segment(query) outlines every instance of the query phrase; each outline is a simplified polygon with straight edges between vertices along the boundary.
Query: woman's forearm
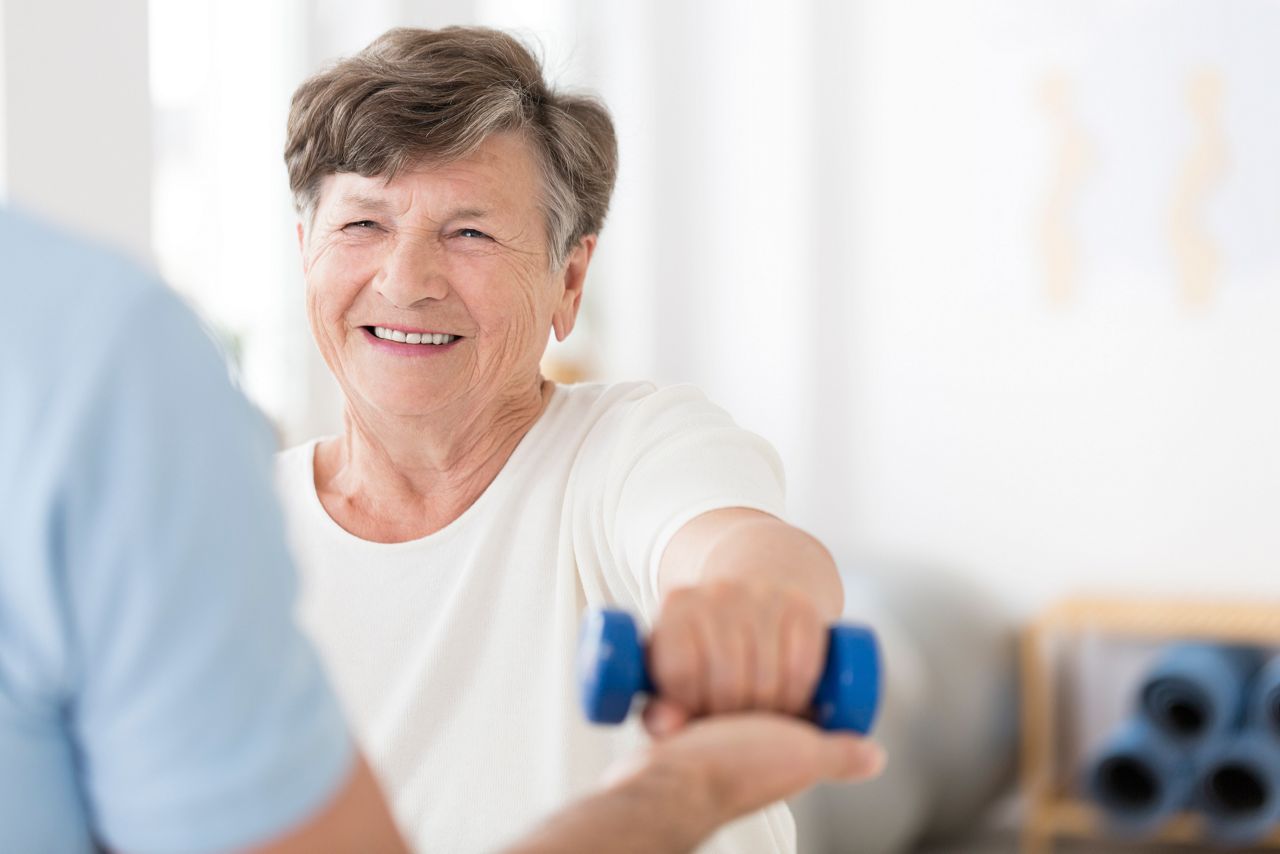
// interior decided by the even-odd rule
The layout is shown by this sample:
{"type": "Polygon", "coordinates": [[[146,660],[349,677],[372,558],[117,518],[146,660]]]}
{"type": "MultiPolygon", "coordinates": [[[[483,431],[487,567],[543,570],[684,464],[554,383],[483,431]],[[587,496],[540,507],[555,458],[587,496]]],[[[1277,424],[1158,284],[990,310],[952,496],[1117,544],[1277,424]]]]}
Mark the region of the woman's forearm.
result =
{"type": "Polygon", "coordinates": [[[663,557],[659,575],[663,595],[674,587],[699,585],[723,580],[767,583],[800,591],[813,602],[824,619],[834,621],[843,612],[843,586],[835,563],[827,549],[813,536],[769,514],[740,507],[710,512],[691,521],[673,537],[663,557]]]}

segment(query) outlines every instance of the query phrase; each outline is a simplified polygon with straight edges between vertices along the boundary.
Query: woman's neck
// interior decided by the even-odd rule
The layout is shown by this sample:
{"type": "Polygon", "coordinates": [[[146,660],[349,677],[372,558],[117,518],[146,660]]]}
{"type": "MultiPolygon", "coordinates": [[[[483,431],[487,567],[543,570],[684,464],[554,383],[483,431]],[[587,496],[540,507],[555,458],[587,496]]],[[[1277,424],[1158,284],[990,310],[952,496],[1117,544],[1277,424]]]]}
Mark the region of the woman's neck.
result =
{"type": "Polygon", "coordinates": [[[448,526],[476,501],[503,468],[518,444],[545,410],[555,385],[538,377],[535,383],[480,404],[468,411],[465,407],[430,418],[403,418],[363,412],[350,404],[345,415],[344,435],[320,444],[315,455],[315,487],[326,512],[342,527],[361,538],[379,542],[400,542],[420,538],[448,526]]]}

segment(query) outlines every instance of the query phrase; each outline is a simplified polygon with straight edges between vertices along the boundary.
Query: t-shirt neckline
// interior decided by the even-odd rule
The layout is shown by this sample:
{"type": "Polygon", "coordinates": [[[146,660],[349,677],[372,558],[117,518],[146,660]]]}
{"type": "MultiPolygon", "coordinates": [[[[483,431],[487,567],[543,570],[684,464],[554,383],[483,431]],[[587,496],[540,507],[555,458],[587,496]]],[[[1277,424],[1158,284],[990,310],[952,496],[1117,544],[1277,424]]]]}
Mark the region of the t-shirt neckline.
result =
{"type": "Polygon", "coordinates": [[[446,540],[465,527],[469,520],[480,513],[492,494],[500,492],[506,480],[513,476],[508,473],[524,459],[539,442],[542,433],[547,429],[545,425],[552,417],[562,402],[564,395],[561,385],[556,383],[544,410],[518,443],[494,478],[472,504],[443,528],[416,539],[392,543],[381,543],[364,539],[347,530],[330,515],[321,502],[315,484],[315,454],[319,443],[334,436],[320,437],[310,440],[304,451],[305,464],[307,504],[321,526],[333,536],[354,545],[388,552],[405,551],[446,540]]]}

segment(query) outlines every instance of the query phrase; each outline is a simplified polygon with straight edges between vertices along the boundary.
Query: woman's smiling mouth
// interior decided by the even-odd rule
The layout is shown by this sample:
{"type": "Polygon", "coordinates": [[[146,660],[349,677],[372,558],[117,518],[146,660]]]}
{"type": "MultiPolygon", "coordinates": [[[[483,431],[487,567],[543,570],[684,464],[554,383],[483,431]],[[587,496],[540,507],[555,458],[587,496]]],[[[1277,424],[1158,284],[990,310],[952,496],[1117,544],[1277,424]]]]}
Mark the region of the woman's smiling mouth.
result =
{"type": "Polygon", "coordinates": [[[451,345],[462,340],[462,336],[445,333],[431,332],[407,332],[403,330],[379,326],[362,326],[362,330],[371,344],[378,348],[402,354],[419,354],[423,355],[451,349],[451,345]]]}
{"type": "Polygon", "coordinates": [[[446,333],[416,332],[410,332],[379,326],[364,326],[363,329],[377,338],[386,341],[416,345],[430,345],[437,346],[450,344],[462,337],[446,333]]]}

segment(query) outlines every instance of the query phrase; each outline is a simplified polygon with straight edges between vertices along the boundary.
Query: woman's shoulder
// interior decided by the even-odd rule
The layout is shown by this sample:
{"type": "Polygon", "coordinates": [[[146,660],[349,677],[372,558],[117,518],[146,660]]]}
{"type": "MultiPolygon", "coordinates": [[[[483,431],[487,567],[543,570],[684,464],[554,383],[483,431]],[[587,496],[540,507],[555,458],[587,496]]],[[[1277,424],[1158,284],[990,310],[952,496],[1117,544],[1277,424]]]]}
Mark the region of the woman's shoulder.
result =
{"type": "Polygon", "coordinates": [[[643,381],[627,381],[623,382],[581,382],[569,384],[561,383],[556,384],[555,399],[561,409],[579,413],[595,409],[608,409],[652,392],[655,388],[654,383],[643,381]]]}
{"type": "Polygon", "coordinates": [[[726,411],[712,403],[698,387],[690,384],[659,386],[649,381],[611,383],[587,383],[560,387],[563,397],[557,419],[564,429],[578,432],[583,438],[582,453],[590,454],[592,450],[610,454],[621,446],[651,447],[704,427],[737,427],[726,411]]]}
{"type": "Polygon", "coordinates": [[[672,420],[681,420],[690,413],[712,410],[721,413],[696,386],[688,384],[661,386],[649,381],[579,383],[557,386],[553,421],[560,427],[556,432],[567,430],[577,433],[585,430],[587,434],[595,436],[605,433],[627,432],[643,425],[672,420]]]}
{"type": "Polygon", "coordinates": [[[660,386],[650,381],[626,381],[565,384],[557,385],[557,396],[561,399],[562,409],[581,414],[591,411],[602,412],[629,410],[654,411],[692,406],[715,408],[700,389],[691,384],[660,386]]]}

